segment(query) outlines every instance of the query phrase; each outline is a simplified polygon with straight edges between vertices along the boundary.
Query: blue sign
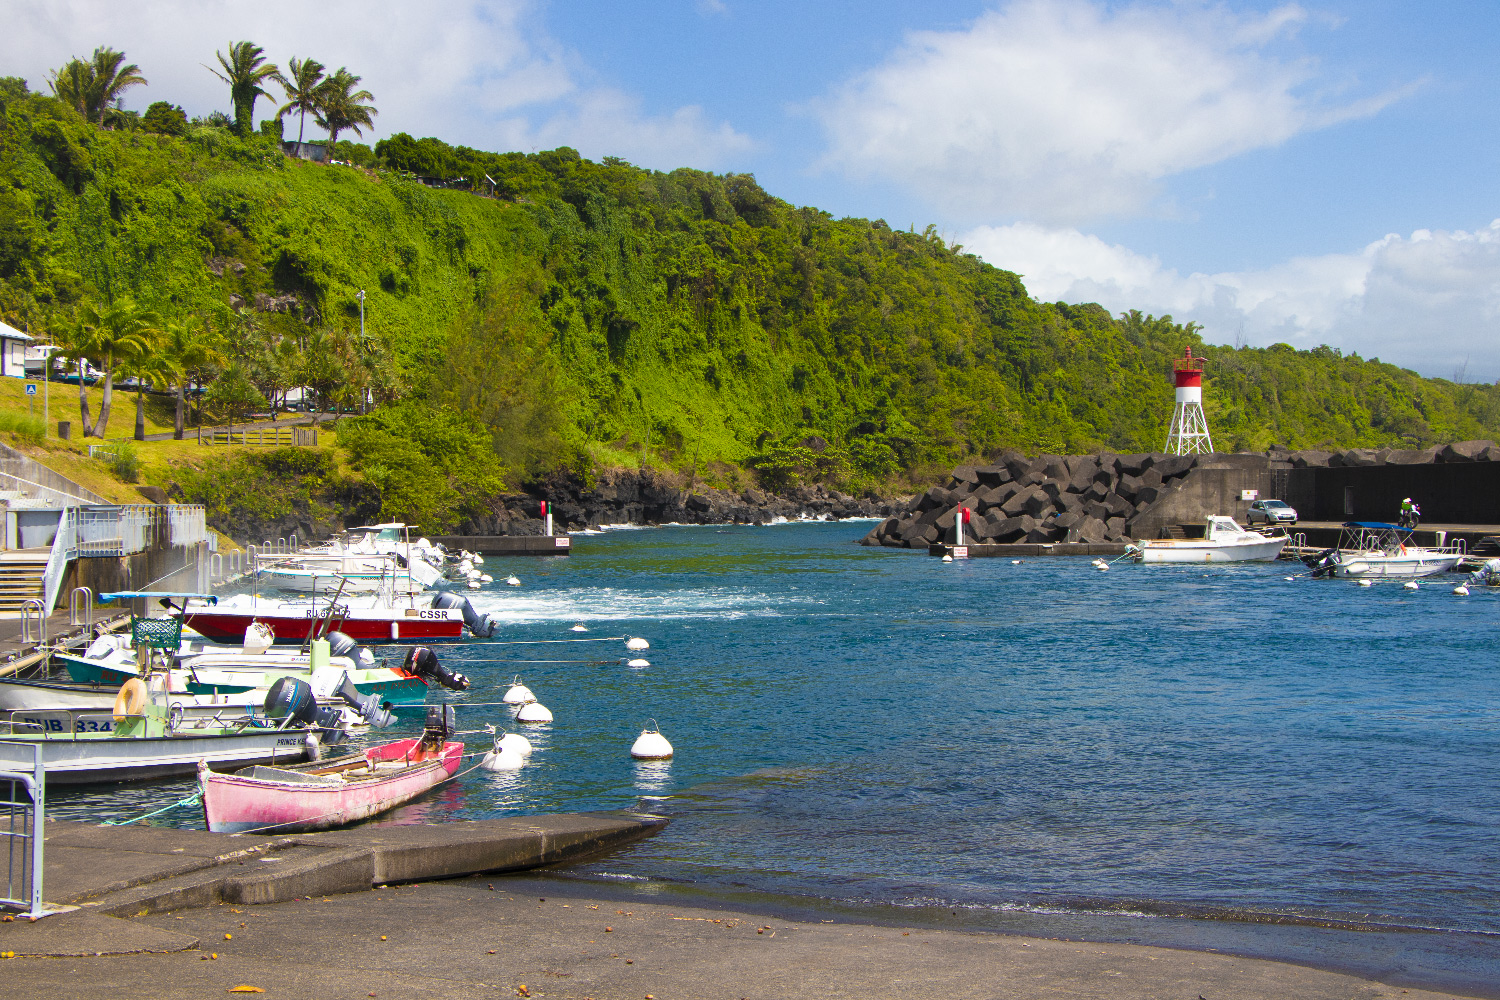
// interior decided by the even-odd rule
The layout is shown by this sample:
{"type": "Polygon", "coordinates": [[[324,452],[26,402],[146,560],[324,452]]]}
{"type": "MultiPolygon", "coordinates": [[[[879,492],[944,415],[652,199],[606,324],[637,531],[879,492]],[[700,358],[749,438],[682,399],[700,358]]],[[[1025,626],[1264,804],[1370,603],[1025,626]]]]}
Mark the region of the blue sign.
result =
{"type": "Polygon", "coordinates": [[[36,385],[33,383],[28,383],[26,386],[26,394],[29,396],[34,396],[36,393],[36,385]]]}

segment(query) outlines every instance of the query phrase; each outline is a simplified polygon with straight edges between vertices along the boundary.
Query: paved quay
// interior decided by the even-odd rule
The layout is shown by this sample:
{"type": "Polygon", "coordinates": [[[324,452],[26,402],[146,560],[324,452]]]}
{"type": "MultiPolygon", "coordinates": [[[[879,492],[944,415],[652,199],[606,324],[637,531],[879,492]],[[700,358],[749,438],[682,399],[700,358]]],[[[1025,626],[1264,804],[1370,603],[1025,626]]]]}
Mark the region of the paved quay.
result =
{"type": "Polygon", "coordinates": [[[25,956],[99,955],[176,951],[197,947],[196,939],[173,932],[153,932],[145,925],[127,918],[217,904],[262,905],[309,897],[351,893],[364,899],[375,886],[535,868],[606,852],[660,832],[667,819],[623,812],[531,816],[426,825],[376,825],[318,833],[258,837],[145,827],[103,827],[70,821],[46,824],[44,896],[50,904],[75,907],[32,923],[21,919],[0,924],[0,951],[25,956]]]}
{"type": "Polygon", "coordinates": [[[1056,997],[1120,1000],[1265,1000],[1276,997],[1303,1000],[1434,1000],[1456,994],[1401,987],[1302,966],[1217,954],[1128,945],[1086,943],[914,927],[791,921],[711,908],[546,895],[545,879],[485,876],[257,906],[222,904],[117,921],[155,954],[14,959],[0,963],[0,979],[14,996],[59,996],[86,983],[88,992],[122,998],[201,998],[251,986],[269,998],[393,999],[465,997],[546,997],[570,1000],[747,1000],[751,998],[1017,1000],[1056,997]]]}

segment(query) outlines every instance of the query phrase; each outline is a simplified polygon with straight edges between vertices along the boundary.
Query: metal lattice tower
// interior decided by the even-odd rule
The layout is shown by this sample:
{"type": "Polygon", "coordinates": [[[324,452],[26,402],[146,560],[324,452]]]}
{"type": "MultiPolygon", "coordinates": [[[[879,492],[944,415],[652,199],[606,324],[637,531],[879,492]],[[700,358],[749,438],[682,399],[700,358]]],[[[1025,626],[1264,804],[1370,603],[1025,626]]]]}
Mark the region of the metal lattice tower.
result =
{"type": "Polygon", "coordinates": [[[1202,405],[1202,374],[1204,359],[1193,357],[1189,346],[1184,357],[1173,362],[1176,391],[1175,407],[1164,450],[1170,454],[1210,453],[1214,450],[1202,405]]]}

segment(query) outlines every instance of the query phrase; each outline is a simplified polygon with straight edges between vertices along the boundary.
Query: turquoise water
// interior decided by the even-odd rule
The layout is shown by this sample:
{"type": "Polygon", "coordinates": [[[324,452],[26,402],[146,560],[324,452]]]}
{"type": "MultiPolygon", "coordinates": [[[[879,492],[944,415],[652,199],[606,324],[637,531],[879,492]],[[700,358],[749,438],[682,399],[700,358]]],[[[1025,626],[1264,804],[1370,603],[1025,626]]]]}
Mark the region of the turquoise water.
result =
{"type": "MultiPolygon", "coordinates": [[[[474,604],[508,621],[504,641],[638,635],[650,640],[649,668],[629,669],[621,641],[541,645],[468,644],[439,652],[476,682],[460,702],[496,702],[516,673],[557,716],[552,726],[526,731],[537,747],[532,764],[516,775],[478,772],[391,817],[394,822],[632,806],[642,797],[675,820],[662,835],[611,857],[560,873],[581,891],[650,892],[806,912],[1237,950],[1482,993],[1500,979],[1500,725],[1491,637],[1498,595],[1453,596],[1448,585],[1356,587],[1344,581],[1285,580],[1291,564],[1195,567],[1117,565],[1101,574],[1080,558],[940,562],[920,554],[855,546],[868,523],[670,528],[582,536],[569,559],[489,559],[484,569],[500,580],[514,571],[525,586],[485,588],[474,604]],[[627,749],[650,718],[677,747],[670,765],[633,763],[627,749]]],[[[54,795],[59,815],[125,815],[171,801],[188,783],[54,795]]],[[[466,729],[509,718],[502,708],[475,707],[459,714],[466,729]]]]}

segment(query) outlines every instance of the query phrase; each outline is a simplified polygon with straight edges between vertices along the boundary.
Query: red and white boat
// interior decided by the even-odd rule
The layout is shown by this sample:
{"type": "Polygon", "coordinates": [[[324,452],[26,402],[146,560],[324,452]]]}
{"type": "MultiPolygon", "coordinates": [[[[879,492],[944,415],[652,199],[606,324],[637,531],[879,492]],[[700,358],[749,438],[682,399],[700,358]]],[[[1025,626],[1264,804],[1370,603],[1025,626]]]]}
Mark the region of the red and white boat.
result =
{"type": "Polygon", "coordinates": [[[326,829],[350,824],[392,809],[451,779],[458,772],[465,749],[461,741],[446,741],[431,729],[421,737],[397,741],[370,749],[364,755],[293,767],[258,766],[231,774],[216,773],[200,762],[198,773],[207,828],[212,832],[293,832],[326,829]]]}
{"type": "Polygon", "coordinates": [[[173,614],[182,618],[184,626],[215,642],[238,643],[251,623],[260,622],[272,628],[277,643],[305,643],[320,623],[332,617],[332,628],[361,643],[372,644],[408,641],[426,643],[462,640],[466,632],[486,638],[494,632],[495,621],[476,612],[466,598],[442,591],[426,601],[411,599],[394,602],[375,595],[350,595],[330,601],[326,596],[279,600],[245,593],[214,602],[200,599],[189,600],[173,614]]]}

